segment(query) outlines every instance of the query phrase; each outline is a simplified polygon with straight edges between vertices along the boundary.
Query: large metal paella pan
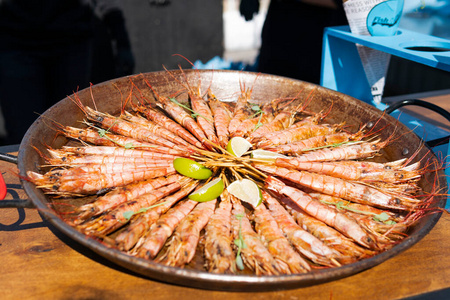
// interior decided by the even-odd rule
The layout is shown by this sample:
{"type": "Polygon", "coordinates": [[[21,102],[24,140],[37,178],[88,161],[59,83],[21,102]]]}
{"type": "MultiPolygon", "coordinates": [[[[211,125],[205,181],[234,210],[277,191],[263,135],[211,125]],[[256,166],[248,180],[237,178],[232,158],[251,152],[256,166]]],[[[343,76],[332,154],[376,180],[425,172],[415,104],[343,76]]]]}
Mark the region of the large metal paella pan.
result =
{"type": "MultiPolygon", "coordinates": [[[[226,101],[234,101],[239,93],[242,85],[253,88],[252,100],[261,104],[276,98],[293,97],[301,91],[313,91],[308,109],[314,112],[325,110],[330,111],[326,119],[330,122],[339,123],[344,121],[349,128],[358,128],[363,125],[376,126],[384,129],[378,133],[383,140],[395,133],[396,137],[382,152],[382,159],[391,161],[411,156],[418,151],[415,160],[423,159],[423,161],[435,159],[434,155],[425,147],[421,147],[422,141],[413,133],[395,119],[371,106],[349,96],[305,82],[271,75],[230,71],[200,71],[184,70],[186,79],[181,71],[172,71],[173,77],[164,71],[143,74],[132,78],[135,85],[144,89],[146,79],[160,95],[171,95],[183,90],[176,78],[180,81],[201,82],[203,91],[210,87],[219,99],[226,101]]],[[[302,274],[268,276],[212,274],[205,271],[201,263],[192,264],[184,268],[169,267],[152,261],[131,256],[87,236],[76,230],[64,221],[59,214],[59,206],[54,204],[58,201],[45,194],[28,180],[22,180],[23,186],[27,194],[39,212],[62,232],[83,245],[91,249],[114,263],[153,279],[185,286],[207,289],[242,291],[258,291],[295,288],[339,279],[362,271],[375,266],[409,248],[425,236],[433,227],[440,217],[439,213],[427,215],[409,229],[408,235],[402,242],[388,250],[372,257],[339,267],[318,269],[302,274]]],[[[83,113],[71,99],[65,98],[45,112],[29,129],[20,146],[18,161],[19,172],[25,178],[28,170],[39,172],[43,161],[40,154],[45,152],[46,147],[59,148],[68,143],[68,139],[58,133],[56,123],[65,126],[84,126],[79,122],[85,118],[83,113]]],[[[96,85],[91,88],[77,92],[78,97],[84,105],[92,106],[94,99],[97,110],[115,115],[119,114],[123,103],[131,89],[130,78],[124,77],[96,85]]],[[[439,171],[435,180],[436,173],[426,172],[420,182],[422,189],[426,191],[447,189],[443,172],[439,171]]],[[[443,207],[446,199],[436,196],[435,205],[443,207]]],[[[180,94],[177,99],[183,99],[186,95],[180,94]]],[[[153,97],[149,90],[147,97],[153,97]]]]}

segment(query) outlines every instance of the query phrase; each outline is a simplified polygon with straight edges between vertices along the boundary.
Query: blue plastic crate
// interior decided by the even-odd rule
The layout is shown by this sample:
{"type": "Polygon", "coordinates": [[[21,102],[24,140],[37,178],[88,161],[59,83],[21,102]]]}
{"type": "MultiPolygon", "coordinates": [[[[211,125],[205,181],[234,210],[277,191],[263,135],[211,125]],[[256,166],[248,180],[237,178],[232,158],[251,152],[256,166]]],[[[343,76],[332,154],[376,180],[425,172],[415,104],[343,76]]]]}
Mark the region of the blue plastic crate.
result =
{"type": "MultiPolygon", "coordinates": [[[[338,91],[373,105],[382,110],[386,109],[386,104],[373,102],[371,88],[367,80],[356,46],[358,44],[409,60],[446,71],[450,71],[450,41],[442,38],[422,34],[403,29],[399,30],[398,34],[394,36],[365,36],[352,34],[348,26],[328,27],[324,32],[323,43],[321,81],[321,86],[338,91]]],[[[391,115],[400,121],[426,141],[432,140],[450,135],[450,133],[433,125],[404,113],[394,112],[391,115]]],[[[449,164],[450,147],[446,144],[432,149],[438,157],[446,158],[446,163],[449,164]]],[[[450,211],[450,196],[447,200],[446,209],[450,211]]],[[[446,168],[446,175],[450,177],[450,168],[446,168]]]]}

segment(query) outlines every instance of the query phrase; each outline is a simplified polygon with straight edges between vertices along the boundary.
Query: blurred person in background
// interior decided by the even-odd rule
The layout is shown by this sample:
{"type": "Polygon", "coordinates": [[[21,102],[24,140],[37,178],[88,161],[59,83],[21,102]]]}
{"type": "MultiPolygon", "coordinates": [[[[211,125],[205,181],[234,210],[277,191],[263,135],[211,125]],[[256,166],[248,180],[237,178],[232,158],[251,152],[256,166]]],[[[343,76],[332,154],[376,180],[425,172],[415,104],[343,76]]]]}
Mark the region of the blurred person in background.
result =
{"type": "Polygon", "coordinates": [[[4,118],[7,136],[3,144],[18,144],[34,120],[48,108],[76,90],[88,87],[92,79],[93,68],[97,67],[93,62],[95,28],[96,20],[100,19],[111,38],[115,61],[109,62],[115,66],[115,76],[131,75],[134,67],[134,61],[123,15],[116,1],[62,0],[45,0],[41,1],[23,0],[0,0],[0,103],[4,118]]]}
{"type": "MultiPolygon", "coordinates": [[[[269,6],[262,31],[262,38],[258,61],[258,72],[283,76],[298,79],[317,84],[320,82],[323,31],[325,27],[348,24],[342,4],[342,0],[271,0],[269,6]]],[[[254,14],[259,11],[259,0],[240,0],[240,13],[248,21],[252,19],[254,14]]]]}

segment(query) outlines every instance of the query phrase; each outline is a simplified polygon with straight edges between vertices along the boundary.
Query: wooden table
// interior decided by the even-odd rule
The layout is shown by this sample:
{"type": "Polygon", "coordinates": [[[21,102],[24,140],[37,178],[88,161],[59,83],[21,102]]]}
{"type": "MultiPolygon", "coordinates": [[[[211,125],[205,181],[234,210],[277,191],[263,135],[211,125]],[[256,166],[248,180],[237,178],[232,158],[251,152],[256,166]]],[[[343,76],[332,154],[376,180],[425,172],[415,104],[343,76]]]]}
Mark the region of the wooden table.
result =
{"type": "MultiPolygon", "coordinates": [[[[314,286],[290,290],[254,293],[211,291],[177,286],[145,278],[113,264],[72,240],[61,233],[49,223],[42,219],[36,209],[6,208],[0,211],[0,280],[1,284],[0,299],[138,299],[142,298],[159,299],[264,299],[399,299],[436,292],[450,296],[450,214],[444,214],[430,233],[413,247],[377,266],[355,275],[339,280],[314,286]]],[[[0,162],[0,169],[7,183],[8,191],[7,199],[26,198],[16,175],[17,169],[14,164],[0,162]]],[[[450,99],[446,98],[443,104],[450,105],[450,99]]]]}

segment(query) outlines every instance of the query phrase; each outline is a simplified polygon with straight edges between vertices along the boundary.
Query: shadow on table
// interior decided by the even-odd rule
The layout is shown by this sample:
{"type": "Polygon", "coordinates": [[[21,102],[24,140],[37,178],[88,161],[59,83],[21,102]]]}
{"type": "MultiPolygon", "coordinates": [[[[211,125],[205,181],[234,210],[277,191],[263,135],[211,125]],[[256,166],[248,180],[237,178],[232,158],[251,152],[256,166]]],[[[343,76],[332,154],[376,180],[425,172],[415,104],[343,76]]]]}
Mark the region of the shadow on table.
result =
{"type": "Polygon", "coordinates": [[[71,248],[75,251],[96,262],[101,264],[107,267],[127,274],[145,279],[149,279],[153,281],[172,285],[172,284],[156,280],[157,279],[151,279],[147,277],[128,269],[117,264],[109,260],[98,254],[89,248],[83,245],[72,239],[68,236],[64,234],[60,231],[54,225],[49,222],[43,217],[43,224],[62,242],[71,248]]]}
{"type": "Polygon", "coordinates": [[[9,232],[15,231],[19,231],[23,230],[30,229],[45,227],[47,225],[43,222],[34,223],[28,224],[22,224],[26,217],[26,213],[24,208],[17,208],[18,216],[18,217],[17,221],[12,224],[7,225],[0,223],[0,231],[11,231],[9,232]]]}
{"type": "Polygon", "coordinates": [[[446,299],[450,299],[450,288],[445,288],[447,289],[444,289],[428,293],[403,299],[404,300],[435,300],[446,299]]]}
{"type": "MultiPolygon", "coordinates": [[[[43,222],[34,223],[26,224],[22,224],[26,218],[26,212],[24,208],[17,208],[18,217],[16,222],[15,222],[11,224],[7,225],[0,223],[0,231],[18,231],[22,230],[38,228],[44,227],[47,225],[43,222]]],[[[8,184],[7,187],[8,194],[10,194],[11,195],[13,199],[20,199],[19,195],[15,189],[21,189],[22,187],[21,185],[13,184],[8,184]]]]}

